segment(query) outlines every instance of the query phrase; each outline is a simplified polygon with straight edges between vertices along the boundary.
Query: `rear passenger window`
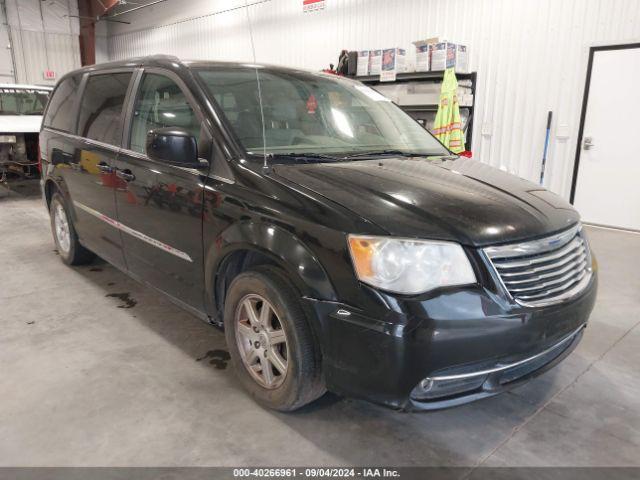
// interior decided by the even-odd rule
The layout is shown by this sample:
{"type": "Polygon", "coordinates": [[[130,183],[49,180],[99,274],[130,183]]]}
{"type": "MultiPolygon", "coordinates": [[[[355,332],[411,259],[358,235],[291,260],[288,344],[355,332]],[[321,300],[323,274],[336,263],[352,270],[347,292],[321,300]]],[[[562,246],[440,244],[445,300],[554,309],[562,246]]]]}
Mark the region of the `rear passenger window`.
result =
{"type": "Polygon", "coordinates": [[[49,104],[43,122],[45,127],[49,127],[67,132],[72,132],[75,126],[75,122],[76,116],[74,110],[74,104],[81,77],[79,75],[63,80],[55,90],[49,104]]]}
{"type": "Polygon", "coordinates": [[[200,122],[187,100],[184,93],[175,82],[166,76],[155,74],[145,74],[137,98],[132,119],[130,149],[137,152],[146,153],[146,140],[147,132],[153,129],[168,127],[180,127],[185,129],[199,141],[200,133],[200,122]]]}
{"type": "Polygon", "coordinates": [[[81,102],[79,114],[78,134],[86,138],[91,139],[113,145],[120,145],[121,131],[121,120],[124,101],[132,73],[100,74],[89,76],[81,102]]]}

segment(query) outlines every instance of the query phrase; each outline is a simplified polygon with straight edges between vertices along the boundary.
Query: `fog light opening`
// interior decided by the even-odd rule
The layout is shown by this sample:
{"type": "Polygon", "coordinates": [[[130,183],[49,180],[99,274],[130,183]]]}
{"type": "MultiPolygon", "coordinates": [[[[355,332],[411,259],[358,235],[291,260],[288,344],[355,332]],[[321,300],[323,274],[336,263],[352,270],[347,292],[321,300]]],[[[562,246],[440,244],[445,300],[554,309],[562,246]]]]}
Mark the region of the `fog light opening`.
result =
{"type": "Polygon", "coordinates": [[[473,375],[468,377],[443,379],[427,377],[419,382],[413,390],[410,396],[415,400],[421,400],[425,401],[455,396],[456,395],[469,393],[482,387],[484,382],[487,380],[487,375],[473,375]]]}
{"type": "Polygon", "coordinates": [[[429,378],[426,378],[420,382],[420,389],[424,392],[426,393],[432,389],[434,383],[433,379],[429,378]]]}

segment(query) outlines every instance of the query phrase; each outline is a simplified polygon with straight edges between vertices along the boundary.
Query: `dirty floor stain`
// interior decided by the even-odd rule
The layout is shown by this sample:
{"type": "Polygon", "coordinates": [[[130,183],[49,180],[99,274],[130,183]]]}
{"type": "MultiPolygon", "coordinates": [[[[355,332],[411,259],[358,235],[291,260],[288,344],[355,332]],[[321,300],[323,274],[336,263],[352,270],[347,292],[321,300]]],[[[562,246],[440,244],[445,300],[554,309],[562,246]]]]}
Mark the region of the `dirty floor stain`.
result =
{"type": "Polygon", "coordinates": [[[111,293],[104,296],[108,297],[117,298],[123,302],[123,304],[118,306],[118,308],[127,308],[125,309],[133,308],[137,303],[136,299],[131,298],[130,293],[111,293]]]}
{"type": "Polygon", "coordinates": [[[230,359],[230,354],[225,350],[221,350],[218,349],[207,351],[205,355],[201,357],[196,359],[196,361],[209,360],[209,364],[213,365],[217,369],[222,370],[226,368],[230,359]]]}

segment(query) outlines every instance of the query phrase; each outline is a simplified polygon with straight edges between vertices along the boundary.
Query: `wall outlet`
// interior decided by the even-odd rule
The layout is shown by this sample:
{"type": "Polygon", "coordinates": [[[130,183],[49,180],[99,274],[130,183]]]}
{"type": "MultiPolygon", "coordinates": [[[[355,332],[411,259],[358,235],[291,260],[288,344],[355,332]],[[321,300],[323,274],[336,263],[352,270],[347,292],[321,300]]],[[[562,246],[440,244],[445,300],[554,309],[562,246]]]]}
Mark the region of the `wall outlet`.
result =
{"type": "Polygon", "coordinates": [[[569,126],[565,124],[561,124],[556,127],[556,139],[566,141],[569,137],[569,126]]]}

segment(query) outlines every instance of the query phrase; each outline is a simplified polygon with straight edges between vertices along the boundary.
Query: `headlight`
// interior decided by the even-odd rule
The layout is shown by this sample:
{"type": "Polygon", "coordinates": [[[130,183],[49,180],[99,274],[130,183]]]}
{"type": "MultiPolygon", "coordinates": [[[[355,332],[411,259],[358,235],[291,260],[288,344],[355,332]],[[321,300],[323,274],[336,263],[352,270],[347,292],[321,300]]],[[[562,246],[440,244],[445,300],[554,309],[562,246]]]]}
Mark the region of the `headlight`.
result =
{"type": "Polygon", "coordinates": [[[359,280],[372,286],[388,291],[405,294],[419,294],[439,287],[471,284],[476,282],[475,274],[465,253],[459,244],[439,241],[429,241],[368,236],[349,235],[348,240],[350,252],[354,267],[359,280]]]}

